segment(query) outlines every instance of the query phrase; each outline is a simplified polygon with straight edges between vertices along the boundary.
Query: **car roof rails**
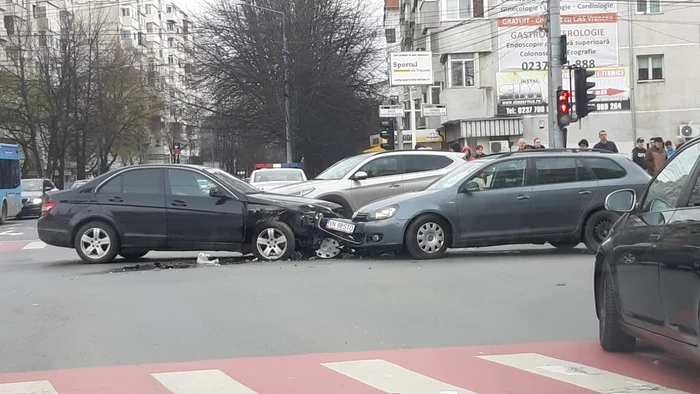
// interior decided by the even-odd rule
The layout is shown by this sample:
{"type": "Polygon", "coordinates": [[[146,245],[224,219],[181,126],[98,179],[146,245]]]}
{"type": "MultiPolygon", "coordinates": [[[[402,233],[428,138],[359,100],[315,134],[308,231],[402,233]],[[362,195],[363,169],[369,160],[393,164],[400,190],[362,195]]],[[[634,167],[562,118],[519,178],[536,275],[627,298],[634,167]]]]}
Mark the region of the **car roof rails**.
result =
{"type": "Polygon", "coordinates": [[[579,148],[548,148],[546,149],[530,149],[499,153],[487,155],[488,156],[497,156],[506,157],[515,154],[528,154],[544,152],[555,153],[564,153],[568,152],[572,153],[585,152],[611,154],[614,152],[602,149],[591,149],[587,148],[583,149],[579,148]]]}

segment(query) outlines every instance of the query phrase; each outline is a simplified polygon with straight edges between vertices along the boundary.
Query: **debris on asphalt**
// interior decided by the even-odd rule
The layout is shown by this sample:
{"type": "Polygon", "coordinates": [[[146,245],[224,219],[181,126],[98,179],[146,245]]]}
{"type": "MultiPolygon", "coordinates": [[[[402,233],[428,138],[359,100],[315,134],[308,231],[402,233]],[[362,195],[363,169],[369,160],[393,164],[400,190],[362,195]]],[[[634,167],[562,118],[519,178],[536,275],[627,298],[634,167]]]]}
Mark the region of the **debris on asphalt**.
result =
{"type": "Polygon", "coordinates": [[[211,256],[211,255],[203,253],[199,253],[197,260],[197,264],[202,265],[218,265],[219,263],[219,259],[211,256]]]}

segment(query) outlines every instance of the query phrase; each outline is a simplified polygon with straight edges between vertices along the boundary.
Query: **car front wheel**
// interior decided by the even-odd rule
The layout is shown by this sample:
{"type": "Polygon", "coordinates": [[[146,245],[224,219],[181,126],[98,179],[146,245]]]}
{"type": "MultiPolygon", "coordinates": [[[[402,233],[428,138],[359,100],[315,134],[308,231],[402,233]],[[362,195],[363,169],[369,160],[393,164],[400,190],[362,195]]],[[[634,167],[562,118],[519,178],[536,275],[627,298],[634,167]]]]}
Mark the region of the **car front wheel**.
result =
{"type": "Polygon", "coordinates": [[[77,233],[74,243],[75,248],[78,254],[84,262],[95,264],[112,262],[119,252],[119,238],[117,234],[111,226],[102,222],[90,222],[81,227],[77,233]]]}
{"type": "Polygon", "coordinates": [[[586,246],[591,252],[596,252],[599,246],[608,236],[618,217],[613,213],[605,210],[601,210],[592,214],[587,221],[584,230],[583,239],[586,246]]]}
{"type": "Polygon", "coordinates": [[[252,247],[253,253],[259,260],[272,261],[287,260],[291,257],[295,250],[296,243],[293,231],[286,223],[280,222],[266,222],[259,225],[253,235],[252,242],[252,247]]]}
{"type": "Polygon", "coordinates": [[[612,352],[632,352],[636,344],[636,338],[624,332],[621,327],[621,319],[617,304],[617,296],[611,282],[609,273],[603,272],[599,285],[599,300],[598,304],[599,310],[599,341],[602,348],[607,351],[612,352]]]}
{"type": "Polygon", "coordinates": [[[434,215],[425,215],[416,219],[408,226],[405,238],[405,246],[407,251],[413,258],[420,259],[431,259],[440,258],[444,256],[448,247],[449,237],[449,226],[444,220],[434,215]]]}

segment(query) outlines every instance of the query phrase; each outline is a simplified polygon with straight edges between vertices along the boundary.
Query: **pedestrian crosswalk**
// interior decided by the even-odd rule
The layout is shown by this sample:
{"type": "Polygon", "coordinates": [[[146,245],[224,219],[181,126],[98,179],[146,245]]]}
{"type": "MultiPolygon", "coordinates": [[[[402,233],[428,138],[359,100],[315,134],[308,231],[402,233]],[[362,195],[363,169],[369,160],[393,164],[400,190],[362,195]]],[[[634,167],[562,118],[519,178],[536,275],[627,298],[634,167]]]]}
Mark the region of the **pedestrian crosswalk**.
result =
{"type": "Polygon", "coordinates": [[[427,353],[417,349],[387,355],[389,359],[375,358],[357,359],[353,354],[276,357],[265,359],[246,359],[216,360],[191,363],[118,367],[12,375],[0,375],[0,394],[40,393],[45,394],[97,393],[162,394],[268,394],[292,393],[315,394],[376,394],[389,393],[412,394],[464,394],[517,393],[521,394],[568,393],[682,394],[696,392],[700,384],[700,374],[679,375],[674,366],[665,371],[656,366],[645,365],[633,355],[617,357],[604,354],[597,364],[605,364],[611,371],[602,367],[537,353],[527,352],[503,354],[460,354],[439,351],[427,353]],[[30,376],[40,378],[35,380],[20,380],[30,376]],[[618,370],[627,370],[631,376],[621,374],[618,370]]]}
{"type": "Polygon", "coordinates": [[[0,241],[0,252],[7,252],[25,250],[30,250],[45,249],[47,246],[47,244],[41,241],[37,240],[23,240],[21,241],[0,241]]]}

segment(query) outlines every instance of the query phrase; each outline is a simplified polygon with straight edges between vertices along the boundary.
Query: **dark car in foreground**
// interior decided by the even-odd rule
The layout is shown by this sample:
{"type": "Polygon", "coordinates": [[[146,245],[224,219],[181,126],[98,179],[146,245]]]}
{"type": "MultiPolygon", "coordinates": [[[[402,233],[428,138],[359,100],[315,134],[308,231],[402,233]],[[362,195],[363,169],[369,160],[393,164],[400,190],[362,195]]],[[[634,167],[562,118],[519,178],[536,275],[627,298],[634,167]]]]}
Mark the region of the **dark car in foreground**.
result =
{"type": "Polygon", "coordinates": [[[345,241],[359,251],[390,252],[405,249],[415,258],[439,258],[451,247],[471,247],[529,243],[540,244],[549,243],[561,249],[573,248],[583,241],[590,250],[595,251],[619,216],[604,209],[605,198],[613,190],[628,188],[641,191],[651,178],[643,169],[624,156],[593,150],[544,149],[498,154],[465,163],[437,180],[422,191],[404,194],[374,202],[358,209],[351,220],[330,219],[321,221],[319,227],[345,241]]]}
{"type": "Polygon", "coordinates": [[[22,209],[16,218],[23,218],[32,216],[37,217],[41,215],[41,212],[43,200],[47,193],[60,190],[48,179],[43,179],[21,179],[22,209]]]}
{"type": "Polygon", "coordinates": [[[687,143],[669,159],[644,191],[620,190],[609,194],[606,203],[607,209],[623,214],[609,236],[601,245],[596,255],[594,281],[596,313],[599,320],[599,338],[602,349],[615,352],[628,352],[633,350],[638,338],[700,364],[700,269],[700,139],[687,143]]]}
{"type": "Polygon", "coordinates": [[[111,262],[118,254],[127,259],[136,259],[151,251],[232,251],[253,254],[261,260],[286,260],[298,249],[317,248],[323,240],[323,234],[316,227],[319,216],[332,217],[342,216],[342,207],[334,203],[306,198],[267,194],[219,169],[190,165],[140,165],[126,167],[111,171],[75,189],[52,193],[45,199],[38,225],[39,238],[47,244],[75,249],[83,261],[91,263],[111,262]]]}

